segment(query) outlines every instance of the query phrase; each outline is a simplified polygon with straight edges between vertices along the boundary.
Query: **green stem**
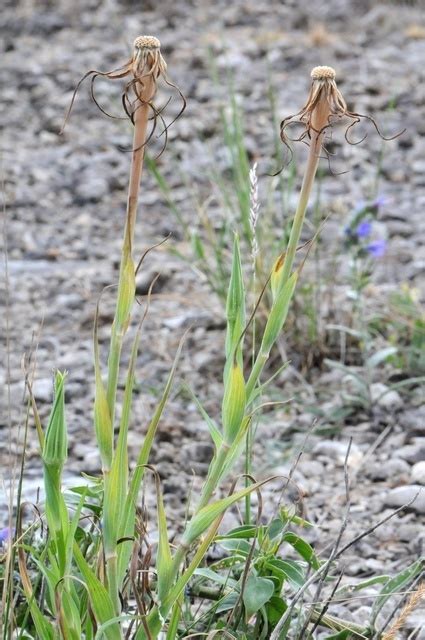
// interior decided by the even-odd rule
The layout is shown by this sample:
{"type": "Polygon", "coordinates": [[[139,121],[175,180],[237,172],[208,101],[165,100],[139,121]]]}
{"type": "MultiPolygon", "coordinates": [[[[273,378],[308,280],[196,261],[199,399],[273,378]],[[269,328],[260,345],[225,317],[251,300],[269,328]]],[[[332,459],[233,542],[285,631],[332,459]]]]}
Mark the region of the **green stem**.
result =
{"type": "Polygon", "coordinates": [[[321,146],[321,140],[322,136],[312,132],[312,136],[306,168],[303,180],[298,203],[292,226],[285,257],[281,280],[281,287],[287,281],[291,273],[296,252],[299,242],[309,199],[311,192],[318,165],[321,146]]]}
{"type": "Polygon", "coordinates": [[[139,193],[142,172],[149,112],[149,104],[138,101],[135,108],[133,147],[128,194],[126,219],[121,257],[119,281],[114,325],[111,335],[111,340],[108,361],[108,377],[107,396],[112,425],[114,424],[116,394],[118,381],[119,367],[123,337],[127,326],[118,326],[119,308],[119,303],[122,297],[122,288],[124,284],[124,270],[127,264],[128,257],[131,256],[133,243],[139,193]]]}
{"type": "Polygon", "coordinates": [[[118,554],[114,553],[106,557],[106,570],[108,586],[108,590],[117,616],[121,613],[121,605],[119,597],[118,573],[117,568],[117,555],[118,554]]]}
{"type": "Polygon", "coordinates": [[[224,465],[230,448],[227,443],[223,442],[212,465],[211,469],[204,486],[202,492],[199,504],[197,506],[195,513],[198,513],[202,508],[206,506],[217,487],[222,475],[224,465]]]}
{"type": "Polygon", "coordinates": [[[353,638],[360,639],[370,638],[370,633],[365,627],[328,614],[321,615],[321,611],[313,610],[311,613],[311,622],[315,623],[320,619],[320,625],[337,632],[348,631],[352,634],[353,638]]]}

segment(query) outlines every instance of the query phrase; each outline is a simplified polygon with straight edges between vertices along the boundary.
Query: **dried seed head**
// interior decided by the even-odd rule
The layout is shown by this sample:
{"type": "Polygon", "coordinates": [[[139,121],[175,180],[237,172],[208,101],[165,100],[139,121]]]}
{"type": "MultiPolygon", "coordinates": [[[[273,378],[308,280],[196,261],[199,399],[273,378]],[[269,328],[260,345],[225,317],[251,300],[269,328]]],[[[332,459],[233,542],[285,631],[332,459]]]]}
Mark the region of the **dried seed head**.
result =
{"type": "Polygon", "coordinates": [[[316,66],[311,72],[311,78],[314,80],[322,80],[329,79],[334,80],[336,75],[335,71],[332,67],[326,66],[316,66]]]}
{"type": "Polygon", "coordinates": [[[143,35],[145,36],[139,36],[135,39],[134,44],[134,48],[142,49],[145,48],[160,48],[160,43],[159,39],[153,36],[149,36],[143,35]]]}
{"type": "Polygon", "coordinates": [[[291,141],[310,141],[319,155],[321,148],[327,153],[323,145],[324,134],[336,121],[345,118],[348,122],[345,132],[345,139],[351,144],[359,144],[364,138],[353,143],[348,137],[350,129],[360,122],[363,118],[369,120],[375,127],[378,133],[383,139],[388,140],[398,136],[401,132],[390,138],[385,138],[381,133],[372,117],[349,111],[345,99],[338,88],[335,80],[336,74],[334,68],[327,66],[318,66],[313,68],[310,75],[312,80],[310,91],[306,103],[299,112],[284,119],[281,123],[281,138],[285,145],[289,147],[288,142],[291,138],[287,135],[286,130],[290,125],[301,124],[304,128],[300,136],[291,141]]]}
{"type": "Polygon", "coordinates": [[[61,132],[63,131],[70,115],[79,87],[86,78],[91,78],[91,97],[102,113],[110,117],[120,119],[120,117],[107,113],[97,101],[94,91],[94,85],[97,78],[104,78],[110,80],[119,80],[130,77],[123,89],[122,102],[126,116],[134,123],[135,113],[142,107],[148,107],[151,113],[152,128],[144,144],[145,145],[149,143],[157,127],[158,121],[162,126],[162,131],[159,136],[163,135],[163,148],[159,155],[163,152],[166,146],[168,137],[168,128],[180,117],[186,106],[186,101],[180,89],[170,81],[167,75],[167,66],[161,54],[160,47],[160,42],[155,36],[143,35],[135,38],[132,57],[120,67],[107,72],[95,70],[88,71],[78,83],[69,106],[61,132]],[[165,84],[176,91],[182,102],[182,106],[179,112],[170,123],[166,123],[163,115],[166,107],[172,98],[162,107],[157,107],[153,102],[157,88],[157,81],[160,77],[165,84]]]}
{"type": "Polygon", "coordinates": [[[132,67],[135,78],[137,79],[143,76],[151,75],[155,78],[165,74],[167,66],[160,52],[160,42],[156,37],[143,35],[136,38],[134,42],[134,50],[132,67]]]}

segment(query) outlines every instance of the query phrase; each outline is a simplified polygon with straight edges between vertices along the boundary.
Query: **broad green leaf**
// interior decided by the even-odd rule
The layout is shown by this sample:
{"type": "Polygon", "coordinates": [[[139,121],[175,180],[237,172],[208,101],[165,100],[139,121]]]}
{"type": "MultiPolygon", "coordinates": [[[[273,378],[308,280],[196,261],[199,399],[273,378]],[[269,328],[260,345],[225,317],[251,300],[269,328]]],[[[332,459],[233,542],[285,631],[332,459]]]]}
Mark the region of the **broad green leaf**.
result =
{"type": "Polygon", "coordinates": [[[338,633],[327,636],[324,640],[347,640],[353,637],[352,634],[351,630],[345,630],[338,632],[338,633]]]}
{"type": "Polygon", "coordinates": [[[273,626],[276,625],[287,609],[287,606],[284,600],[279,596],[274,595],[270,599],[266,604],[266,611],[267,617],[269,624],[273,626]]]}
{"type": "Polygon", "coordinates": [[[269,579],[252,575],[250,575],[247,580],[243,592],[243,601],[247,620],[266,604],[274,594],[274,583],[269,579]]]}
{"type": "Polygon", "coordinates": [[[235,606],[239,598],[239,593],[234,591],[234,592],[228,594],[221,599],[218,604],[214,609],[217,614],[232,610],[235,606]]]}
{"type": "Polygon", "coordinates": [[[275,520],[272,520],[268,527],[266,528],[266,532],[269,538],[272,540],[279,536],[282,532],[284,527],[284,524],[281,519],[277,518],[273,519],[275,520]]]}

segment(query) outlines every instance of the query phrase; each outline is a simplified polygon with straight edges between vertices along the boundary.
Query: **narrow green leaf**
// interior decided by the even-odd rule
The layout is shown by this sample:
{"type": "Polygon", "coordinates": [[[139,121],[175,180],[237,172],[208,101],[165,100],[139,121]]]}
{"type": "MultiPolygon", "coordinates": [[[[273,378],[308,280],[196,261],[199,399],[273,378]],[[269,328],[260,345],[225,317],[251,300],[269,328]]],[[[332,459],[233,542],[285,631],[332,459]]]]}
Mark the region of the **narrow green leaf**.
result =
{"type": "Polygon", "coordinates": [[[210,417],[190,387],[187,385],[184,387],[187,389],[198,408],[201,415],[207,424],[212,439],[217,451],[220,448],[223,442],[223,437],[214,421],[210,417]]]}
{"type": "Polygon", "coordinates": [[[286,532],[281,541],[286,542],[292,546],[298,553],[302,557],[317,571],[320,567],[320,562],[316,555],[314,550],[309,543],[299,536],[291,532],[286,532]]]}
{"type": "Polygon", "coordinates": [[[258,482],[242,489],[228,497],[219,500],[203,508],[190,520],[182,537],[182,545],[189,546],[212,525],[215,520],[226,511],[229,507],[242,498],[248,495],[265,484],[267,481],[258,482]]]}
{"type": "Polygon", "coordinates": [[[173,577],[172,571],[173,561],[168,538],[167,523],[160,483],[160,479],[157,473],[155,474],[157,507],[157,512],[159,536],[156,567],[157,569],[157,583],[159,603],[159,608],[161,611],[161,603],[163,599],[169,592],[172,585],[173,577]]]}
{"type": "Polygon", "coordinates": [[[352,638],[352,634],[351,630],[344,630],[328,636],[323,640],[347,640],[351,638],[352,638]]]}
{"type": "Polygon", "coordinates": [[[398,349],[395,347],[389,347],[382,349],[377,352],[368,358],[366,364],[371,368],[373,368],[385,361],[391,356],[397,353],[398,349]]]}
{"type": "MultiPolygon", "coordinates": [[[[108,622],[115,617],[115,612],[113,604],[108,592],[92,570],[84,558],[77,544],[74,544],[74,556],[78,567],[86,584],[93,612],[97,621],[100,625],[108,622]]],[[[105,635],[108,640],[120,640],[122,637],[120,626],[116,622],[105,629],[105,635]]]]}
{"type": "Polygon", "coordinates": [[[195,570],[194,575],[203,577],[207,579],[208,581],[213,582],[222,586],[236,587],[238,582],[227,575],[222,575],[209,568],[199,568],[195,570]]]}
{"type": "MultiPolygon", "coordinates": [[[[136,506],[142,480],[144,475],[145,467],[149,459],[150,453],[157,427],[168,399],[187,332],[181,338],[174,360],[163,394],[150,423],[134,470],[130,481],[130,485],[123,512],[123,516],[120,525],[118,533],[119,538],[130,538],[134,535],[136,506]]],[[[132,541],[120,544],[118,548],[118,573],[119,583],[121,583],[126,573],[132,548],[132,541]]]]}
{"type": "Polygon", "coordinates": [[[225,387],[222,408],[222,418],[224,439],[228,445],[231,445],[235,440],[241,427],[244,415],[246,403],[246,398],[245,383],[241,367],[234,361],[229,370],[227,379],[225,381],[225,387]]]}
{"type": "Polygon", "coordinates": [[[388,580],[382,589],[379,595],[375,600],[372,609],[371,620],[370,624],[374,626],[378,615],[382,608],[391,596],[402,590],[404,588],[417,577],[424,568],[425,560],[421,558],[388,580]]]}
{"type": "Polygon", "coordinates": [[[132,307],[134,302],[136,286],[135,279],[135,269],[133,260],[131,256],[131,252],[127,249],[126,254],[126,258],[122,269],[120,273],[120,279],[118,288],[119,294],[119,298],[117,303],[116,318],[115,317],[117,331],[125,330],[128,324],[132,307]]]}
{"type": "Polygon", "coordinates": [[[298,273],[296,270],[278,292],[269,315],[264,331],[260,349],[260,353],[268,354],[271,348],[280,334],[288,313],[290,303],[292,299],[298,277],[298,273]]]}
{"type": "Polygon", "coordinates": [[[242,525],[242,526],[235,528],[223,535],[217,536],[216,540],[218,541],[230,539],[251,539],[257,536],[257,534],[261,529],[263,533],[267,530],[267,527],[261,527],[261,528],[251,525],[242,525]]]}
{"type": "Polygon", "coordinates": [[[303,569],[296,561],[288,560],[283,560],[279,558],[273,558],[267,562],[267,565],[270,570],[275,571],[279,574],[280,573],[297,589],[302,587],[305,582],[305,575],[303,569]]]}
{"type": "Polygon", "coordinates": [[[97,305],[94,326],[93,338],[94,346],[95,391],[94,412],[94,423],[97,443],[102,464],[102,466],[105,470],[109,470],[112,463],[113,447],[113,429],[106,389],[103,382],[101,373],[99,352],[98,335],[98,314],[99,310],[97,305]]]}
{"type": "Polygon", "coordinates": [[[242,367],[242,345],[240,339],[242,333],[245,325],[245,294],[240,253],[238,236],[235,234],[234,240],[232,268],[226,304],[227,328],[225,348],[226,357],[226,361],[231,362],[236,355],[239,366],[242,367]],[[237,346],[237,354],[234,353],[237,346]]]}

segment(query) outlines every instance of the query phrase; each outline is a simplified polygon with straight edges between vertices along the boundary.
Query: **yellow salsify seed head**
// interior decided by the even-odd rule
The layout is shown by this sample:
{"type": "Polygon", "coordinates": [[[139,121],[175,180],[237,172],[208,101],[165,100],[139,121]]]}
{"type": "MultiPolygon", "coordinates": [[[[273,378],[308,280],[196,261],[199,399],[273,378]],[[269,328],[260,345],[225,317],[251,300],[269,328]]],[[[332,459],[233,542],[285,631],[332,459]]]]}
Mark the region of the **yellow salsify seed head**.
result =
{"type": "Polygon", "coordinates": [[[318,66],[313,68],[310,75],[313,80],[334,80],[336,76],[336,72],[332,67],[328,66],[318,66]]]}
{"type": "Polygon", "coordinates": [[[137,37],[134,42],[134,48],[141,49],[147,48],[150,49],[160,48],[160,43],[159,39],[153,36],[143,35],[137,37]]]}

